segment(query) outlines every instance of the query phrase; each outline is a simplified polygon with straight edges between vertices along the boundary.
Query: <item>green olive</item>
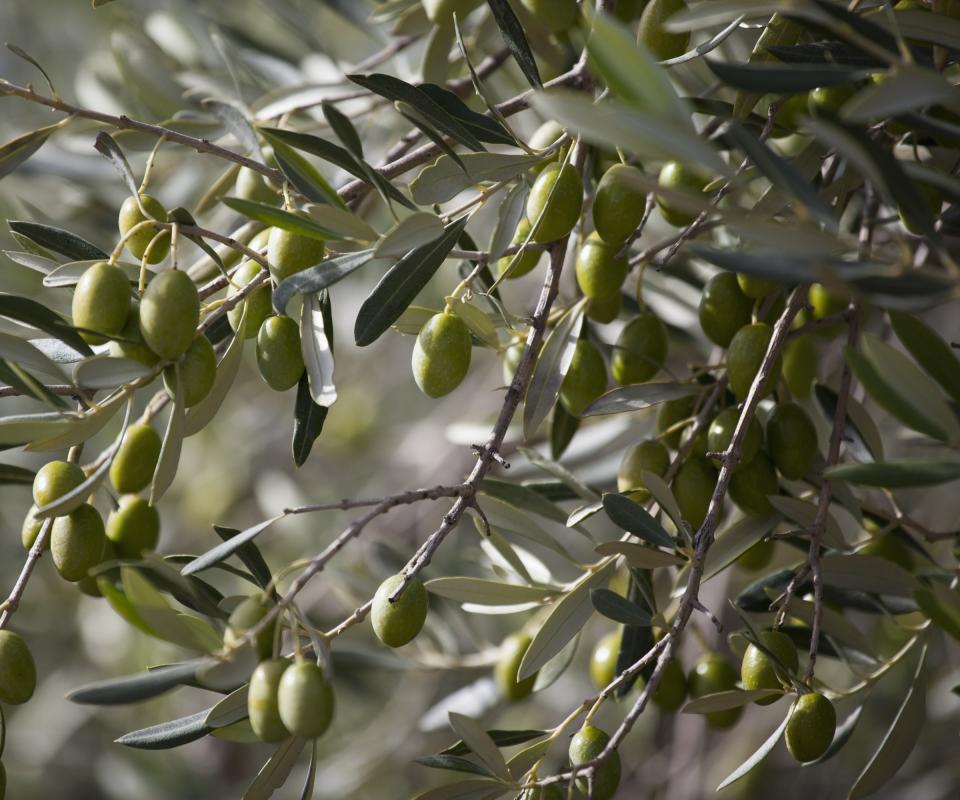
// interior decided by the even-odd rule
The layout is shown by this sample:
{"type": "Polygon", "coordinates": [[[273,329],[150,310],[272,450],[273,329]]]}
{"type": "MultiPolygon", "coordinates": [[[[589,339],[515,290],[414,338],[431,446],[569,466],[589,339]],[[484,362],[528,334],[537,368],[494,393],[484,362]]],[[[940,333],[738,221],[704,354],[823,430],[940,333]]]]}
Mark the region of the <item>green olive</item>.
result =
{"type": "Polygon", "coordinates": [[[449,23],[453,14],[456,13],[460,21],[482,1],[480,0],[421,0],[428,19],[435,24],[449,23]]]}
{"type": "Polygon", "coordinates": [[[371,612],[371,619],[374,630],[379,640],[391,648],[401,647],[414,639],[423,627],[428,613],[428,594],[422,581],[416,576],[411,579],[402,593],[394,602],[390,602],[391,597],[403,583],[404,575],[398,574],[388,578],[380,584],[374,597],[371,612]]]}
{"type": "Polygon", "coordinates": [[[555,162],[545,167],[538,176],[528,196],[526,207],[526,216],[535,227],[533,240],[539,243],[551,242],[562,238],[570,233],[579,218],[582,206],[582,185],[580,176],[575,168],[569,163],[562,166],[555,162]]]}
{"type": "Polygon", "coordinates": [[[663,440],[669,447],[676,449],[680,446],[683,430],[687,426],[673,427],[686,420],[690,420],[695,410],[696,398],[692,396],[687,396],[663,402],[659,405],[656,418],[656,429],[658,433],[663,434],[663,440]]]}
{"type": "Polygon", "coordinates": [[[173,359],[184,353],[193,341],[199,320],[200,301],[196,286],[185,272],[178,270],[167,270],[156,275],[147,285],[140,304],[140,330],[144,341],[151,350],[163,359],[173,359]]]}
{"type": "Polygon", "coordinates": [[[749,516],[761,516],[772,513],[773,507],[768,496],[777,494],[779,490],[779,482],[773,465],[765,453],[760,452],[748,464],[733,474],[729,486],[729,494],[734,503],[749,516]]]}
{"type": "Polygon", "coordinates": [[[704,287],[699,304],[699,321],[704,334],[713,342],[721,347],[726,348],[737,331],[751,321],[753,302],[741,291],[737,276],[729,272],[720,272],[712,277],[704,287]]]}
{"type": "MultiPolygon", "coordinates": [[[[23,521],[21,529],[21,541],[24,549],[29,551],[33,546],[40,532],[43,521],[35,516],[37,509],[37,505],[31,505],[23,521]]],[[[48,536],[44,545],[44,550],[49,549],[50,541],[48,536]]]]}
{"type": "Polygon", "coordinates": [[[334,706],[334,695],[332,687],[319,666],[310,662],[300,662],[285,670],[280,680],[277,695],[279,715],[283,724],[291,734],[307,738],[315,738],[321,736],[328,728],[333,718],[334,706]]]}
{"type": "MultiPolygon", "coordinates": [[[[241,167],[237,175],[235,186],[236,195],[243,199],[259,203],[275,205],[278,198],[277,194],[269,185],[266,177],[260,173],[248,167],[241,167]]],[[[267,165],[276,166],[276,161],[272,148],[266,145],[262,150],[264,161],[267,165]]]]}
{"type": "Polygon", "coordinates": [[[144,551],[155,550],[159,539],[160,519],[157,509],[145,499],[135,495],[123,495],[119,500],[119,507],[108,516],[105,534],[115,547],[117,555],[122,558],[135,559],[140,558],[144,551]]]}
{"type": "MultiPolygon", "coordinates": [[[[72,300],[72,318],[74,326],[101,334],[112,335],[121,333],[128,319],[131,301],[131,286],[126,274],[121,268],[104,262],[97,262],[85,270],[75,288],[72,300]]],[[[83,339],[93,344],[102,343],[105,339],[98,335],[82,332],[83,339]]]]}
{"type": "Polygon", "coordinates": [[[160,436],[148,423],[136,423],[127,428],[110,468],[110,479],[116,490],[121,493],[134,493],[143,490],[152,480],[163,444],[160,436]]]}
{"type": "Polygon", "coordinates": [[[642,476],[645,471],[663,477],[669,467],[670,459],[668,450],[660,441],[649,439],[640,442],[630,447],[624,454],[618,470],[617,481],[618,492],[625,493],[636,502],[642,503],[649,499],[650,493],[644,485],[642,476]]]}
{"type": "Polygon", "coordinates": [[[664,26],[665,21],[679,12],[686,10],[687,6],[684,0],[650,0],[641,14],[638,33],[638,42],[644,45],[657,60],[666,60],[678,57],[684,53],[689,45],[690,35],[688,31],[676,33],[668,32],[664,26]]]}
{"type": "Polygon", "coordinates": [[[836,730],[836,712],[832,702],[822,695],[815,693],[807,693],[799,697],[788,722],[785,732],[785,740],[788,751],[798,762],[805,763],[814,761],[824,754],[833,740],[836,730]]]}
{"type": "Polygon", "coordinates": [[[507,347],[502,353],[503,357],[502,372],[504,385],[508,386],[512,383],[524,351],[525,343],[521,342],[515,342],[507,347]]]}
{"type": "MultiPolygon", "coordinates": [[[[702,194],[708,182],[700,173],[677,161],[671,161],[664,164],[658,176],[658,184],[665,188],[696,195],[702,194]]],[[[698,212],[691,212],[686,207],[678,205],[672,199],[657,195],[657,205],[665,221],[675,227],[685,227],[694,221],[698,212]]]]}
{"type": "Polygon", "coordinates": [[[589,668],[590,677],[594,685],[598,690],[602,690],[617,677],[617,664],[623,631],[619,629],[609,633],[599,640],[592,653],[589,668]]]}
{"type": "Polygon", "coordinates": [[[37,471],[33,484],[33,497],[37,507],[44,507],[81,485],[87,477],[84,472],[78,465],[63,461],[50,461],[37,471]]]}
{"type": "Polygon", "coordinates": [[[909,547],[897,536],[891,532],[878,536],[857,551],[857,555],[865,555],[883,558],[896,564],[908,571],[912,571],[915,567],[913,555],[909,547]]]}
{"type": "Polygon", "coordinates": [[[523,699],[532,693],[537,673],[518,681],[517,675],[524,656],[532,641],[526,633],[516,633],[507,637],[501,645],[501,655],[494,667],[494,678],[500,690],[501,695],[507,700],[514,701],[523,699]]]}
{"type": "Polygon", "coordinates": [[[799,397],[805,397],[810,394],[813,384],[817,377],[818,357],[817,347],[814,338],[808,334],[803,334],[789,340],[784,348],[782,370],[785,381],[792,395],[799,397]]]}
{"type": "Polygon", "coordinates": [[[765,279],[745,273],[737,273],[736,276],[739,287],[743,293],[749,298],[758,299],[764,298],[772,292],[780,288],[781,284],[776,281],[765,279]]]}
{"type": "MultiPolygon", "coordinates": [[[[746,397],[762,363],[772,338],[772,329],[766,323],[755,323],[743,327],[735,335],[729,345],[727,357],[727,367],[729,386],[738,400],[743,401],[746,397]]],[[[768,375],[761,388],[761,398],[773,392],[781,372],[782,360],[779,356],[771,367],[768,375]]]]}
{"type": "MultiPolygon", "coordinates": [[[[799,662],[796,648],[792,640],[787,634],[777,631],[762,631],[760,637],[764,646],[774,654],[783,666],[778,666],[774,660],[763,651],[751,643],[745,651],[741,665],[741,683],[745,690],[782,690],[782,682],[778,673],[784,667],[792,673],[798,669],[799,662]]],[[[759,705],[767,705],[777,701],[778,697],[773,697],[756,701],[759,705]]]]}
{"type": "Polygon", "coordinates": [[[682,666],[675,657],[663,671],[658,686],[651,696],[651,701],[664,712],[675,712],[683,705],[687,695],[687,678],[682,666]]]}
{"type": "MultiPolygon", "coordinates": [[[[736,671],[727,660],[718,654],[709,654],[700,661],[689,674],[688,679],[689,692],[692,698],[698,698],[707,695],[735,689],[737,676],[736,671]]],[[[705,715],[708,725],[716,729],[730,728],[738,721],[742,713],[742,706],[720,711],[710,712],[705,715]]]]}
{"type": "MultiPolygon", "coordinates": [[[[571,763],[575,766],[596,759],[607,745],[610,738],[604,731],[590,725],[585,725],[571,738],[568,753],[571,763]]],[[[621,772],[620,755],[614,751],[595,768],[592,784],[594,800],[608,800],[615,794],[620,782],[621,772]]],[[[577,781],[577,786],[585,795],[589,788],[586,780],[580,777],[577,781]]]]}
{"type": "MultiPolygon", "coordinates": [[[[267,251],[268,260],[274,280],[279,283],[286,278],[321,262],[325,254],[325,243],[321,240],[295,233],[277,227],[270,229],[267,251]]],[[[295,214],[308,220],[310,215],[298,210],[295,214]]]]}
{"type": "MultiPolygon", "coordinates": [[[[923,205],[931,217],[935,218],[939,216],[943,201],[942,194],[938,188],[928,183],[916,181],[913,184],[919,195],[923,205]]],[[[922,224],[923,219],[917,219],[906,213],[901,207],[898,211],[900,220],[904,227],[911,233],[918,236],[925,235],[925,229],[922,224]]]]}
{"type": "Polygon", "coordinates": [[[811,90],[808,95],[808,110],[811,115],[816,115],[824,112],[835,113],[839,111],[842,106],[856,94],[856,90],[851,85],[837,85],[833,86],[822,87],[811,90]]]}
{"type": "Polygon", "coordinates": [[[810,288],[808,294],[808,300],[813,310],[812,315],[814,319],[820,319],[837,314],[845,310],[847,306],[847,300],[836,295],[820,283],[813,283],[810,288]]]}
{"type": "Polygon", "coordinates": [[[717,471],[707,458],[692,455],[682,464],[673,480],[672,489],[680,511],[684,519],[694,530],[699,529],[705,519],[717,480],[717,471]]]}
{"type": "Polygon", "coordinates": [[[817,452],[817,434],[815,426],[805,411],[796,403],[780,403],[768,420],[766,431],[769,451],[774,464],[781,474],[787,479],[799,480],[808,472],[813,465],[817,452]]]}
{"type": "Polygon", "coordinates": [[[286,316],[271,316],[264,321],[258,333],[256,351],[259,370],[265,382],[275,391],[284,391],[296,385],[303,373],[305,367],[302,353],[299,327],[294,320],[286,316]]]}
{"type": "Polygon", "coordinates": [[[799,92],[791,95],[779,105],[774,115],[774,121],[776,125],[772,134],[773,138],[780,138],[795,133],[800,126],[803,117],[809,113],[809,101],[807,92],[799,92]]]}
{"type": "Polygon", "coordinates": [[[586,240],[578,253],[575,266],[578,285],[585,296],[589,298],[604,297],[618,292],[626,277],[628,267],[626,257],[617,258],[618,245],[607,244],[595,231],[586,240]]]}
{"type": "MultiPolygon", "coordinates": [[[[126,247],[137,260],[143,259],[145,254],[147,263],[156,264],[166,258],[170,248],[171,235],[169,231],[158,231],[151,225],[145,225],[126,240],[126,247]]],[[[139,196],[143,207],[142,212],[133,196],[126,198],[119,212],[118,225],[121,236],[124,236],[137,225],[144,222],[149,218],[166,223],[168,219],[166,211],[160,202],[151,196],[143,194],[139,196]]]]}
{"type": "Polygon", "coordinates": [[[0,630],[0,702],[12,705],[17,705],[27,702],[34,693],[37,681],[36,667],[30,651],[25,641],[17,633],[7,630],[0,630]]]}
{"type": "Polygon", "coordinates": [[[643,312],[628,323],[619,336],[614,349],[611,364],[611,370],[614,380],[622,386],[645,382],[656,375],[662,367],[667,356],[668,338],[666,329],[662,321],[650,312],[643,312]]]}
{"type": "Polygon", "coordinates": [[[565,135],[565,130],[560,124],[552,120],[548,120],[540,125],[531,137],[528,143],[529,147],[536,151],[543,150],[555,144],[561,137],[565,135]]]}
{"type": "Polygon", "coordinates": [[[269,659],[261,662],[254,671],[250,679],[248,691],[248,713],[250,725],[259,739],[264,742],[278,742],[288,738],[290,734],[280,717],[278,701],[278,691],[283,675],[291,663],[284,659],[269,659]]]}
{"type": "Polygon", "coordinates": [[[51,538],[51,548],[52,558],[56,568],[64,579],[71,582],[79,581],[88,574],[89,570],[102,562],[106,545],[106,538],[104,524],[99,512],[91,504],[82,504],[68,515],[56,518],[53,524],[51,538]]]}
{"type": "Polygon", "coordinates": [[[594,198],[592,213],[596,233],[608,244],[620,246],[632,235],[639,225],[646,209],[646,193],[638,182],[643,175],[642,171],[636,167],[622,164],[616,164],[606,171],[598,183],[594,198]]]}
{"type": "Polygon", "coordinates": [[[588,340],[580,339],[577,343],[569,366],[560,388],[559,397],[565,408],[571,415],[579,417],[587,407],[603,394],[607,387],[607,372],[603,357],[597,347],[588,340]]]}
{"type": "Polygon", "coordinates": [[[469,371],[472,348],[472,341],[469,330],[462,318],[448,311],[432,316],[419,332],[412,354],[412,369],[415,382],[423,393],[432,398],[437,398],[448,394],[458,387],[469,371]]]}
{"type": "MultiPolygon", "coordinates": [[[[263,322],[272,312],[271,292],[269,283],[265,283],[249,294],[246,298],[228,311],[227,316],[232,329],[236,331],[239,326],[244,311],[246,309],[245,338],[250,339],[256,336],[263,322]]],[[[244,287],[260,274],[261,270],[260,265],[250,259],[243,262],[232,277],[232,282],[236,288],[232,288],[228,294],[228,298],[235,296],[244,287]]]]}
{"type": "Polygon", "coordinates": [[[109,346],[112,357],[123,357],[131,359],[148,367],[153,367],[160,361],[159,356],[150,349],[144,342],[140,326],[140,303],[135,301],[130,304],[130,309],[126,323],[118,335],[118,339],[111,340],[109,346]]]}
{"type": "Polygon", "coordinates": [[[578,18],[579,10],[577,0],[520,0],[523,4],[551,34],[561,33],[574,26],[578,18]]]}
{"type": "MultiPolygon", "coordinates": [[[[507,279],[515,279],[527,274],[535,268],[539,262],[543,252],[542,250],[525,250],[516,258],[516,262],[507,279]]],[[[520,245],[526,242],[531,227],[530,221],[524,216],[519,222],[512,241],[512,245],[520,245]]],[[[498,274],[503,275],[514,260],[514,254],[501,257],[498,261],[498,274]]]]}
{"type": "Polygon", "coordinates": [[[605,324],[611,322],[618,317],[622,304],[622,293],[618,290],[609,295],[592,298],[588,301],[586,308],[586,316],[590,319],[601,324],[605,324]]]}
{"type": "MultiPolygon", "coordinates": [[[[708,439],[707,446],[709,451],[717,453],[724,453],[730,446],[742,410],[737,407],[731,407],[722,411],[712,422],[708,430],[708,439]]],[[[733,470],[738,471],[745,467],[759,452],[763,442],[763,431],[755,416],[751,420],[740,448],[740,459],[733,470]]]]}
{"type": "Polygon", "coordinates": [[[180,362],[176,365],[170,365],[164,371],[164,382],[169,392],[174,395],[177,370],[181,381],[185,407],[189,408],[197,404],[207,396],[212,388],[215,380],[217,364],[216,355],[212,344],[203,334],[196,336],[180,362]]]}
{"type": "MultiPolygon", "coordinates": [[[[246,633],[267,616],[273,604],[263,595],[252,595],[241,601],[230,614],[224,636],[224,645],[228,648],[235,648],[246,633]]],[[[260,659],[268,659],[272,655],[276,628],[275,618],[256,634],[253,644],[260,659]]]]}
{"type": "Polygon", "coordinates": [[[775,543],[770,540],[764,540],[752,546],[736,559],[736,563],[743,569],[749,572],[757,572],[767,567],[773,558],[775,547],[775,543]]]}

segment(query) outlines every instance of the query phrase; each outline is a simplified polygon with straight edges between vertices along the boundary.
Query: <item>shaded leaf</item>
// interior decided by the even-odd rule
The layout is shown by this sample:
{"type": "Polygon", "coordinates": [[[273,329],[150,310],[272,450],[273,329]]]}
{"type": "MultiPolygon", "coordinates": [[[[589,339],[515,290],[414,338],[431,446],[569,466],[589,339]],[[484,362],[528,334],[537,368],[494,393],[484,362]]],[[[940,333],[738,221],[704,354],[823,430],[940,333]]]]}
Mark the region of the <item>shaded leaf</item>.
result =
{"type": "Polygon", "coordinates": [[[322,291],[373,260],[373,250],[365,250],[354,253],[348,253],[327,259],[314,266],[285,278],[273,291],[272,300],[274,308],[278,314],[284,314],[291,298],[298,293],[307,295],[322,291]]]}
{"type": "Polygon", "coordinates": [[[41,247],[74,260],[104,260],[108,258],[108,254],[96,246],[79,236],[56,227],[26,221],[8,220],[8,225],[11,231],[26,237],[41,247]]]}
{"type": "Polygon", "coordinates": [[[159,667],[139,674],[101,681],[80,687],[67,694],[67,699],[78,704],[99,705],[110,705],[134,703],[152,698],[164,693],[177,686],[190,684],[194,682],[199,671],[215,662],[211,659],[197,659],[189,662],[159,667]]]}
{"type": "Polygon", "coordinates": [[[652,516],[640,505],[624,495],[613,493],[603,495],[603,508],[607,515],[613,523],[622,529],[657,546],[672,550],[676,547],[674,540],[652,516]]]}
{"type": "Polygon", "coordinates": [[[60,315],[38,302],[27,298],[8,294],[0,294],[0,316],[12,319],[45,332],[68,345],[86,356],[93,356],[93,351],[72,326],[67,323],[60,315]]]}
{"type": "Polygon", "coordinates": [[[541,156],[506,153],[467,153],[455,159],[443,154],[432,164],[424,168],[410,184],[410,191],[415,201],[423,205],[447,202],[465,190],[482,183],[492,183],[509,180],[524,173],[542,160],[541,156]]]}
{"type": "Polygon", "coordinates": [[[765,759],[778,743],[783,735],[790,718],[789,712],[784,720],[762,744],[759,748],[721,782],[717,787],[717,792],[735,782],[746,775],[765,759]]]}
{"type": "Polygon", "coordinates": [[[524,34],[523,28],[507,0],[487,0],[495,21],[506,44],[530,86],[536,89],[542,87],[542,82],[536,61],[524,34]]]}
{"type": "Polygon", "coordinates": [[[623,555],[631,566],[641,569],[653,569],[668,566],[677,566],[685,564],[686,560],[679,556],[636,543],[634,542],[604,542],[594,549],[599,555],[623,555]]]}
{"type": "Polygon", "coordinates": [[[842,480],[861,485],[890,488],[931,486],[960,479],[960,462],[944,461],[934,461],[923,459],[901,459],[901,460],[860,464],[841,464],[828,468],[825,473],[825,477],[842,480]]]}
{"type": "Polygon", "coordinates": [[[624,625],[639,627],[649,627],[651,623],[651,617],[647,612],[635,603],[608,589],[602,588],[595,588],[590,591],[590,599],[593,606],[596,611],[606,617],[624,625]]]}
{"type": "Polygon", "coordinates": [[[47,139],[60,125],[54,124],[23,134],[0,146],[0,179],[4,178],[38,151],[47,139]]]}
{"type": "Polygon", "coordinates": [[[278,520],[283,518],[284,514],[279,514],[246,529],[232,537],[200,556],[194,559],[182,568],[181,574],[187,576],[204,570],[235,554],[242,546],[251,541],[264,530],[278,520]]]}
{"type": "Polygon", "coordinates": [[[204,710],[191,715],[127,733],[116,739],[115,743],[138,749],[155,750],[162,750],[175,748],[197,740],[211,733],[213,729],[203,722],[209,710],[204,710]]]}

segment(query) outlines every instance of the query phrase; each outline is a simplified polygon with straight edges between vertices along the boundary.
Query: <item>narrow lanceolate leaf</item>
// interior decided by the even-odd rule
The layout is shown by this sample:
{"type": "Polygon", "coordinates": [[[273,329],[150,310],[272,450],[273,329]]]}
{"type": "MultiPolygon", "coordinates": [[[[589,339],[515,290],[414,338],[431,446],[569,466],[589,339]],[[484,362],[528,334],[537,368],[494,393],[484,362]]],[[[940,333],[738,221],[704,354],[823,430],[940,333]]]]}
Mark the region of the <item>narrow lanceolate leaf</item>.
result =
{"type": "Polygon", "coordinates": [[[914,598],[923,613],[937,625],[956,639],[960,641],[960,593],[955,589],[951,589],[937,583],[932,583],[929,588],[917,589],[914,593],[914,598]]]}
{"type": "MultiPolygon", "coordinates": [[[[266,589],[272,582],[272,574],[262,554],[256,544],[248,539],[237,548],[235,555],[247,567],[257,584],[262,588],[266,589]]],[[[213,528],[216,534],[225,542],[242,533],[242,531],[214,524],[213,528]]]]}
{"type": "Polygon", "coordinates": [[[583,627],[593,612],[590,596],[590,590],[606,583],[614,566],[610,564],[594,573],[588,573],[579,580],[571,591],[566,594],[553,608],[551,612],[535,635],[522,661],[518,671],[518,680],[523,680],[536,672],[565,646],[583,627]]]}
{"type": "Polygon", "coordinates": [[[542,82],[535,59],[524,34],[523,28],[507,0],[487,0],[501,34],[511,53],[531,87],[537,89],[542,86],[542,82]]]}
{"type": "Polygon", "coordinates": [[[455,93],[439,85],[432,83],[423,83],[418,88],[470,132],[481,142],[514,146],[518,143],[501,120],[473,110],[455,93]]]}
{"type": "Polygon", "coordinates": [[[403,218],[389,231],[382,238],[374,249],[374,256],[378,258],[399,258],[416,248],[433,242],[444,234],[444,227],[439,217],[434,214],[423,212],[417,212],[403,218]]]}
{"type": "Polygon", "coordinates": [[[630,566],[640,569],[653,569],[668,566],[677,566],[687,563],[685,559],[679,556],[636,543],[634,542],[604,542],[594,549],[599,555],[623,555],[630,566]]]}
{"type": "Polygon", "coordinates": [[[937,461],[922,459],[903,459],[901,460],[863,464],[843,464],[828,468],[825,474],[829,478],[843,480],[860,485],[891,488],[931,486],[960,479],[960,462],[952,461],[937,461]]]}
{"type": "Polygon", "coordinates": [[[430,593],[460,602],[484,605],[510,605],[531,602],[543,602],[557,595],[558,589],[543,588],[470,577],[446,577],[430,580],[425,585],[430,593]]]}
{"type": "Polygon", "coordinates": [[[151,485],[150,500],[151,506],[156,504],[172,483],[177,473],[184,434],[185,419],[184,391],[179,365],[175,365],[174,396],[164,435],[160,454],[151,485]]]}
{"type": "Polygon", "coordinates": [[[190,562],[182,568],[181,574],[187,576],[204,570],[235,554],[241,547],[255,538],[265,529],[284,517],[284,514],[280,514],[248,528],[190,562]]]}
{"type": "Polygon", "coordinates": [[[854,800],[871,795],[887,783],[897,772],[909,756],[918,741],[926,719],[926,682],[923,677],[927,649],[925,645],[921,651],[911,685],[878,749],[857,779],[847,796],[848,800],[854,800]]]}
{"type": "Polygon", "coordinates": [[[503,153],[467,153],[455,159],[443,154],[432,164],[424,168],[410,184],[410,189],[415,202],[424,205],[447,202],[471,187],[486,183],[492,183],[509,180],[523,173],[542,160],[540,156],[503,153]]]}
{"type": "Polygon", "coordinates": [[[92,350],[75,329],[71,326],[58,314],[42,304],[28,298],[5,294],[0,294],[0,317],[8,318],[43,331],[68,345],[86,356],[94,355],[92,350]]]}
{"type": "Polygon", "coordinates": [[[204,658],[178,664],[160,667],[139,674],[97,682],[83,686],[68,693],[67,699],[78,704],[101,705],[127,704],[142,701],[162,694],[177,686],[193,683],[199,671],[212,665],[216,661],[204,658]]]}
{"type": "Polygon", "coordinates": [[[234,197],[225,197],[222,201],[225,205],[249,218],[263,223],[267,225],[284,229],[300,235],[319,240],[335,240],[341,238],[337,232],[323,226],[309,218],[300,216],[270,205],[234,197]]]}
{"type": "Polygon", "coordinates": [[[558,322],[547,338],[537,359],[527,391],[524,406],[523,425],[525,439],[531,439],[556,402],[559,395],[560,387],[572,360],[583,318],[585,303],[585,298],[569,309],[558,322]]]}
{"type": "Polygon", "coordinates": [[[564,674],[571,664],[577,651],[581,635],[577,634],[565,646],[538,671],[534,684],[533,691],[538,692],[548,688],[552,685],[564,674]]]}
{"type": "Polygon", "coordinates": [[[95,143],[95,149],[111,162],[123,180],[131,196],[136,198],[139,194],[139,188],[131,167],[124,154],[111,135],[101,130],[97,136],[95,143]]]}
{"type": "Polygon", "coordinates": [[[302,352],[312,400],[320,406],[329,407],[337,400],[337,391],[333,380],[334,370],[334,359],[325,328],[324,315],[319,296],[314,294],[306,298],[302,306],[300,328],[302,352]]]}
{"type": "Polygon", "coordinates": [[[479,775],[489,778],[495,777],[489,769],[466,758],[459,756],[440,754],[414,758],[414,763],[430,768],[479,775]]]}
{"type": "Polygon", "coordinates": [[[949,344],[928,325],[916,317],[902,312],[890,311],[889,315],[892,326],[898,338],[918,364],[947,391],[956,402],[960,403],[960,361],[949,344]]]}
{"type": "Polygon", "coordinates": [[[478,492],[494,497],[503,502],[525,511],[537,514],[560,524],[566,525],[567,515],[563,510],[534,490],[522,485],[485,477],[480,484],[478,492]]]}
{"type": "Polygon", "coordinates": [[[470,717],[450,711],[449,717],[450,725],[477,757],[490,771],[494,776],[503,781],[508,782],[512,780],[504,758],[500,750],[478,722],[470,717]]]}
{"type": "Polygon", "coordinates": [[[704,714],[741,707],[757,700],[775,696],[782,695],[782,691],[765,689],[753,690],[732,689],[703,696],[689,701],[681,709],[682,713],[693,714],[704,714]]]}
{"type": "Polygon", "coordinates": [[[604,511],[613,523],[622,529],[657,546],[674,550],[675,544],[673,539],[663,528],[642,506],[625,496],[617,493],[609,493],[603,496],[604,511]]]}
{"type": "Polygon", "coordinates": [[[314,443],[322,431],[329,409],[316,403],[313,399],[307,374],[300,378],[297,391],[294,415],[294,428],[292,442],[292,452],[295,465],[299,467],[305,463],[312,449],[314,443]]]}
{"type": "MultiPolygon", "coordinates": [[[[486,731],[487,736],[499,747],[509,747],[518,745],[547,735],[546,731],[534,729],[527,729],[523,730],[490,730],[486,731]]],[[[441,755],[455,755],[460,756],[469,754],[471,750],[465,741],[461,740],[440,752],[441,755]]]]}
{"type": "Polygon", "coordinates": [[[789,713],[778,727],[761,745],[758,749],[718,785],[717,792],[735,782],[746,775],[765,759],[778,743],[783,735],[790,717],[789,713]]]}
{"type": "Polygon", "coordinates": [[[361,267],[373,260],[373,250],[365,250],[341,255],[325,260],[314,266],[290,276],[282,281],[273,292],[272,301],[276,312],[284,315],[289,302],[296,293],[307,295],[321,291],[338,282],[361,267]]]}
{"type": "Polygon", "coordinates": [[[886,119],[892,116],[950,100],[954,89],[943,76],[932,70],[914,66],[901,65],[881,82],[872,84],[860,91],[842,106],[841,114],[844,119],[856,123],[866,123],[886,119]]]}
{"type": "Polygon", "coordinates": [[[0,464],[0,484],[11,484],[32,485],[35,475],[33,471],[26,468],[8,464],[0,464]]]}
{"type": "Polygon", "coordinates": [[[624,625],[636,627],[647,627],[651,625],[651,616],[637,604],[608,589],[602,588],[595,588],[590,591],[590,601],[597,612],[610,619],[624,625]]]}
{"type": "Polygon", "coordinates": [[[290,737],[280,744],[268,761],[263,766],[254,780],[244,793],[243,800],[267,800],[272,797],[276,790],[283,786],[294,767],[307,741],[300,737],[290,737]]]}
{"type": "Polygon", "coordinates": [[[27,238],[41,247],[73,260],[104,260],[108,258],[108,254],[96,246],[79,236],[59,228],[26,221],[8,220],[10,230],[27,238]]]}
{"type": "Polygon", "coordinates": [[[155,750],[162,750],[175,748],[197,740],[212,732],[213,728],[207,726],[204,721],[209,709],[194,714],[127,733],[116,739],[115,743],[138,749],[155,750]]]}
{"type": "Polygon", "coordinates": [[[275,158],[278,166],[288,181],[300,192],[312,202],[330,204],[324,207],[346,210],[345,204],[329,181],[306,159],[292,148],[280,142],[274,142],[273,146],[275,158]]]}
{"type": "MultiPolygon", "coordinates": [[[[869,462],[875,460],[883,460],[884,456],[883,440],[875,422],[860,402],[849,396],[847,402],[847,416],[844,427],[844,439],[850,456],[860,462],[869,462]]],[[[832,389],[819,383],[814,388],[815,395],[827,418],[832,422],[835,418],[839,395],[832,389]]]]}
{"type": "Polygon", "coordinates": [[[350,120],[332,104],[325,102],[320,107],[331,129],[349,153],[361,161],[364,157],[363,146],[359,135],[350,120]]]}
{"type": "Polygon", "coordinates": [[[665,382],[649,382],[651,383],[629,385],[611,390],[594,401],[581,413],[581,417],[605,415],[641,410],[671,400],[695,394],[699,387],[688,384],[665,382]]]}
{"type": "Polygon", "coordinates": [[[23,134],[0,146],[0,179],[4,178],[38,151],[47,139],[60,125],[55,124],[23,134]]]}
{"type": "Polygon", "coordinates": [[[746,64],[732,63],[704,57],[705,63],[721,82],[734,88],[752,92],[785,94],[807,91],[820,87],[850,84],[869,76],[870,72],[845,65],[764,63],[766,64],[746,64]]]}
{"type": "Polygon", "coordinates": [[[838,725],[832,742],[822,756],[814,761],[803,766],[810,766],[820,764],[834,757],[843,747],[850,738],[856,728],[863,711],[864,706],[862,704],[852,711],[844,721],[838,725]]]}
{"type": "Polygon", "coordinates": [[[356,345],[367,346],[377,340],[400,316],[434,275],[458,240],[468,221],[468,217],[461,218],[447,226],[443,235],[435,241],[411,251],[397,262],[383,277],[361,306],[357,315],[354,331],[356,345]]]}

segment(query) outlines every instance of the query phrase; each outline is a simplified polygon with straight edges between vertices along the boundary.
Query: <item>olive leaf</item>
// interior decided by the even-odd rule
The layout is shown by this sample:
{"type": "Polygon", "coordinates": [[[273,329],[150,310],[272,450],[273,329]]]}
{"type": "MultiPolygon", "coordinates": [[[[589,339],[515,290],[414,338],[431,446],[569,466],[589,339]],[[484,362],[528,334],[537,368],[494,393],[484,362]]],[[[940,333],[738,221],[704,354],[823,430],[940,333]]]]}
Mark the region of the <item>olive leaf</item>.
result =
{"type": "Polygon", "coordinates": [[[510,52],[530,86],[536,89],[542,87],[542,81],[535,59],[524,34],[523,28],[507,0],[487,0],[494,19],[510,52]]]}
{"type": "Polygon", "coordinates": [[[115,743],[136,749],[157,750],[172,749],[197,740],[211,733],[214,729],[203,723],[209,709],[194,714],[127,733],[116,739],[115,743]]]}

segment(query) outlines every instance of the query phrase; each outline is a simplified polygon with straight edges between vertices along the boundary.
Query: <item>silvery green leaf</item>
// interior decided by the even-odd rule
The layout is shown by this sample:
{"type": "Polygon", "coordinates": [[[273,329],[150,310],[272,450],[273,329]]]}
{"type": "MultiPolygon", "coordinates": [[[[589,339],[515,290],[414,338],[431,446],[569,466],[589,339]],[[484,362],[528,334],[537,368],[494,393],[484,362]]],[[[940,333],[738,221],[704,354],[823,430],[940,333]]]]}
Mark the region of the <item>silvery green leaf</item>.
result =
{"type": "Polygon", "coordinates": [[[337,399],[337,391],[334,382],[334,358],[325,329],[324,316],[318,294],[310,294],[305,297],[302,305],[300,326],[301,344],[312,398],[319,406],[330,407],[337,399]]]}

